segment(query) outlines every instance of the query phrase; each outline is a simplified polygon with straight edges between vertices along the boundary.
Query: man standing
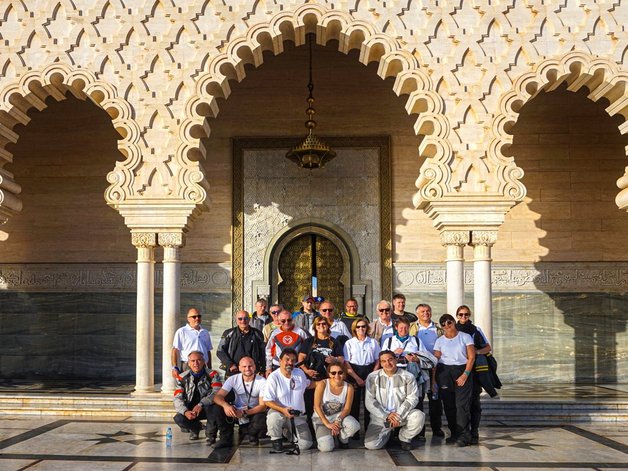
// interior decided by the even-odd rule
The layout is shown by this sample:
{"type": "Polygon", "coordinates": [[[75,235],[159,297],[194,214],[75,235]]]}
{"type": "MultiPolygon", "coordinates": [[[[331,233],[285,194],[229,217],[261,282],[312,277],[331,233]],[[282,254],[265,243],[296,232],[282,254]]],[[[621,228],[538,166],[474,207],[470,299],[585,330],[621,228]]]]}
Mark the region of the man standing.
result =
{"type": "Polygon", "coordinates": [[[298,353],[302,347],[303,341],[310,335],[301,328],[294,326],[294,320],[289,311],[283,310],[279,315],[278,321],[281,327],[273,332],[266,346],[266,378],[274,370],[278,368],[280,364],[280,358],[282,350],[289,348],[294,350],[298,353]]]}
{"type": "MultiPolygon", "coordinates": [[[[344,346],[344,342],[351,337],[351,332],[343,322],[335,318],[334,314],[335,308],[332,302],[327,301],[323,301],[320,306],[320,315],[328,319],[330,326],[330,330],[331,336],[335,339],[341,336],[345,336],[347,338],[341,339],[341,345],[344,346]]],[[[309,331],[311,335],[315,334],[313,325],[312,324],[309,331]]]]}
{"type": "MultiPolygon", "coordinates": [[[[177,388],[174,393],[174,405],[177,413],[174,417],[174,421],[182,430],[190,431],[190,440],[197,440],[202,426],[200,420],[208,418],[206,432],[208,438],[215,433],[214,429],[215,425],[211,418],[216,416],[211,411],[214,401],[214,397],[222,385],[219,373],[215,371],[210,371],[205,368],[203,353],[199,351],[188,352],[188,361],[189,369],[179,376],[177,382],[177,388]]],[[[232,437],[227,430],[219,427],[222,439],[231,441],[232,437]]]]}
{"type": "Polygon", "coordinates": [[[295,326],[300,328],[307,332],[311,329],[314,318],[320,314],[314,309],[314,303],[315,301],[313,297],[309,295],[303,297],[301,310],[293,313],[292,316],[294,319],[295,326]]]}
{"type": "Polygon", "coordinates": [[[209,332],[201,326],[201,315],[197,308],[190,308],[187,314],[187,318],[188,324],[178,329],[175,334],[173,342],[173,347],[171,355],[172,375],[176,380],[180,372],[187,368],[189,353],[193,351],[200,351],[203,355],[205,364],[211,369],[211,356],[210,352],[213,348],[209,332]]]}
{"type": "MultiPolygon", "coordinates": [[[[416,336],[430,353],[434,355],[434,345],[437,338],[443,335],[443,329],[432,321],[432,312],[431,307],[427,304],[418,304],[416,311],[419,320],[410,327],[410,335],[416,336]]],[[[438,396],[438,390],[436,384],[430,384],[431,388],[427,392],[429,403],[429,413],[431,429],[434,436],[444,437],[444,433],[442,429],[442,404],[438,396]]],[[[418,408],[423,411],[424,394],[420,395],[418,408]]],[[[433,370],[429,370],[430,378],[433,377],[433,370]]],[[[420,437],[425,435],[425,430],[421,430],[420,437]]]]}
{"type": "Polygon", "coordinates": [[[273,451],[278,452],[283,451],[282,437],[284,428],[290,427],[290,422],[293,418],[298,440],[298,445],[301,450],[309,449],[313,443],[312,436],[306,420],[305,413],[304,392],[311,384],[302,370],[294,367],[297,362],[297,352],[289,347],[281,352],[279,369],[271,373],[268,377],[266,385],[262,394],[264,402],[269,408],[267,419],[268,434],[270,435],[273,451]]]}
{"type": "Polygon", "coordinates": [[[280,327],[278,320],[279,315],[283,309],[283,305],[279,304],[272,304],[269,311],[272,319],[272,321],[263,328],[264,343],[268,342],[272,332],[280,327]]]}
{"type": "Polygon", "coordinates": [[[249,315],[246,311],[242,310],[237,312],[236,317],[236,327],[226,330],[223,334],[216,353],[218,357],[221,361],[226,373],[226,377],[238,373],[238,365],[241,358],[247,356],[252,358],[258,371],[263,372],[265,367],[265,354],[264,350],[265,346],[263,335],[259,330],[250,326],[250,319],[249,315]]]}
{"type": "Polygon", "coordinates": [[[380,352],[379,358],[381,369],[373,372],[367,376],[365,405],[371,415],[371,420],[366,432],[365,445],[367,449],[379,449],[384,447],[388,441],[394,428],[400,428],[399,437],[402,449],[408,451],[412,448],[411,441],[421,430],[425,421],[425,413],[414,408],[418,402],[418,388],[414,377],[411,373],[397,368],[397,361],[394,353],[387,350],[380,352]]]}
{"type": "Polygon", "coordinates": [[[409,322],[411,324],[417,321],[417,316],[411,312],[405,311],[406,299],[405,295],[398,293],[393,296],[392,301],[393,306],[394,310],[392,316],[393,321],[401,317],[405,317],[409,322]]]}
{"type": "Polygon", "coordinates": [[[251,316],[250,325],[254,328],[262,331],[265,325],[269,324],[272,320],[271,316],[267,310],[267,303],[265,299],[261,298],[257,300],[255,306],[255,310],[251,316]]]}
{"type": "Polygon", "coordinates": [[[223,408],[226,418],[231,418],[232,420],[226,419],[227,424],[233,431],[233,419],[239,421],[241,437],[245,429],[250,444],[257,445],[260,437],[264,437],[266,433],[266,406],[260,402],[260,396],[266,383],[266,379],[256,374],[256,366],[253,358],[245,356],[239,360],[239,369],[240,373],[229,377],[225,382],[214,398],[215,404],[223,408]],[[235,399],[231,405],[225,397],[233,390],[235,399]]]}
{"type": "Polygon", "coordinates": [[[352,325],[355,320],[365,318],[366,316],[358,313],[358,303],[355,298],[351,298],[346,301],[345,306],[345,311],[341,314],[340,320],[345,324],[350,332],[352,325]]]}
{"type": "Polygon", "coordinates": [[[377,305],[377,311],[378,317],[373,322],[370,327],[370,336],[374,338],[380,345],[386,339],[394,335],[394,327],[391,316],[391,310],[392,312],[391,304],[385,300],[381,300],[377,305]]]}

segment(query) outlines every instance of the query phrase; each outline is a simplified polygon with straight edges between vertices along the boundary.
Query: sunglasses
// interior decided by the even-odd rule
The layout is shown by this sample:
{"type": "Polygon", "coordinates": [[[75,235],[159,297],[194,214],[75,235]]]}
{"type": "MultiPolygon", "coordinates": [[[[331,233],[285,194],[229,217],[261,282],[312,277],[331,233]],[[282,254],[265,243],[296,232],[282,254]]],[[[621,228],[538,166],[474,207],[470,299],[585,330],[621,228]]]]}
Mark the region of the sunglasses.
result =
{"type": "Polygon", "coordinates": [[[285,319],[277,321],[281,324],[289,323],[292,322],[292,319],[285,319]]]}
{"type": "Polygon", "coordinates": [[[280,313],[282,311],[278,310],[274,310],[276,311],[270,311],[270,313],[276,315],[280,313]]]}
{"type": "Polygon", "coordinates": [[[332,312],[335,310],[332,308],[329,308],[325,309],[321,309],[322,312],[332,312]]]}
{"type": "Polygon", "coordinates": [[[237,320],[240,321],[247,321],[250,319],[247,317],[238,317],[237,320]]]}
{"type": "Polygon", "coordinates": [[[356,329],[365,329],[368,327],[365,325],[358,325],[357,324],[356,329]]]}
{"type": "Polygon", "coordinates": [[[390,308],[387,308],[383,309],[378,309],[379,312],[390,312],[391,309],[390,308]]]}
{"type": "Polygon", "coordinates": [[[452,320],[448,320],[441,324],[443,327],[451,324],[455,324],[454,323],[452,320]]]}
{"type": "Polygon", "coordinates": [[[317,322],[316,327],[324,326],[327,327],[328,325],[327,323],[323,322],[319,323],[318,324],[317,322]]]}
{"type": "Polygon", "coordinates": [[[343,372],[341,371],[333,371],[329,372],[329,375],[332,376],[339,376],[343,375],[343,372]]]}
{"type": "Polygon", "coordinates": [[[188,316],[188,319],[194,319],[201,318],[201,315],[195,315],[191,316],[188,316]]]}
{"type": "Polygon", "coordinates": [[[459,314],[458,312],[458,317],[470,317],[470,313],[466,312],[460,312],[459,314]]]}

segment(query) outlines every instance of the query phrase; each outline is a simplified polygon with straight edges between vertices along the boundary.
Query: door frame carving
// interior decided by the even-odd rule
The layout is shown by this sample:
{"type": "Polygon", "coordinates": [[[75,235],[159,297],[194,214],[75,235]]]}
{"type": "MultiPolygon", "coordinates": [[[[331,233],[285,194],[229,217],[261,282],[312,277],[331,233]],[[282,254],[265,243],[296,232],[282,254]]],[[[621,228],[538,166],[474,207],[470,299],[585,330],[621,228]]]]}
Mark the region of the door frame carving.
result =
{"type": "MultiPolygon", "coordinates": [[[[372,300],[374,282],[379,285],[379,291],[383,299],[390,299],[392,295],[392,195],[390,141],[390,136],[330,137],[323,136],[326,142],[334,148],[374,148],[378,150],[379,160],[380,248],[380,279],[364,280],[352,273],[352,282],[351,289],[362,290],[351,294],[359,299],[364,299],[362,308],[369,316],[373,313],[374,306],[379,300],[372,300]]],[[[243,182],[244,154],[246,150],[257,149],[290,149],[299,139],[292,137],[233,137],[232,141],[233,151],[233,159],[232,254],[232,310],[247,309],[255,303],[255,299],[244,299],[244,193],[243,182]]],[[[271,288],[270,269],[268,263],[269,251],[277,241],[275,237],[268,247],[264,263],[264,280],[252,281],[252,297],[269,297],[271,288]]],[[[311,218],[307,221],[300,220],[301,224],[315,224],[335,232],[335,228],[326,221],[319,221],[311,218]]],[[[292,221],[281,234],[294,228],[299,221],[292,221]]],[[[353,258],[351,266],[360,270],[359,258],[353,258]]],[[[348,243],[352,239],[348,236],[340,238],[348,243]]],[[[341,229],[336,233],[345,233],[341,229]]]]}

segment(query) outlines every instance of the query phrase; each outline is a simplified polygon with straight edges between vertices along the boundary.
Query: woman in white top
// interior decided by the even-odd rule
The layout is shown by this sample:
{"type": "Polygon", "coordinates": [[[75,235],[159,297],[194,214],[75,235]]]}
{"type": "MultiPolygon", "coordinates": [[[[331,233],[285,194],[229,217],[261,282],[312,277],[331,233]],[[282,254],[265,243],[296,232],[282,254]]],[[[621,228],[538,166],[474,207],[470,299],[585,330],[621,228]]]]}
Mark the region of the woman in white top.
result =
{"type": "MultiPolygon", "coordinates": [[[[351,415],[359,421],[360,408],[360,404],[364,404],[365,392],[364,393],[365,380],[370,373],[379,368],[379,360],[380,346],[378,342],[368,334],[369,330],[369,320],[365,317],[357,319],[353,323],[351,329],[353,337],[346,342],[343,350],[348,372],[348,376],[354,380],[355,388],[353,403],[351,409],[351,415]]],[[[370,422],[370,414],[364,406],[364,429],[366,430],[370,422]]]]}
{"type": "Polygon", "coordinates": [[[473,392],[473,379],[472,372],[475,359],[475,349],[473,340],[471,336],[456,329],[455,320],[450,314],[444,314],[439,321],[444,330],[444,334],[436,340],[434,347],[434,354],[438,360],[434,381],[438,385],[451,436],[447,439],[447,443],[455,443],[459,446],[467,446],[471,443],[470,424],[470,411],[473,392]]]}
{"type": "Polygon", "coordinates": [[[344,365],[332,364],[327,367],[329,378],[317,383],[314,399],[314,413],[312,420],[315,430],[318,448],[322,452],[331,452],[335,447],[335,436],[339,439],[340,447],[346,448],[349,438],[359,431],[360,426],[357,420],[349,414],[353,399],[353,387],[345,381],[346,372],[344,365]]]}

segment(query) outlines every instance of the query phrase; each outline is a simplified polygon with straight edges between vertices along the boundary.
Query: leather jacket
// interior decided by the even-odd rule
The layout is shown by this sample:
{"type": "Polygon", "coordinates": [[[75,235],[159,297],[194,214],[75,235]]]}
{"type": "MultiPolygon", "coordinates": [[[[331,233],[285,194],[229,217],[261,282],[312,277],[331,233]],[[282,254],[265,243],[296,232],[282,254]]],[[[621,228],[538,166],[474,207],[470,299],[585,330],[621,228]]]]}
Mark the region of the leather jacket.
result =
{"type": "Polygon", "coordinates": [[[192,408],[190,402],[194,394],[196,388],[198,388],[200,399],[200,404],[204,407],[211,405],[215,395],[222,387],[221,375],[216,371],[205,368],[205,373],[195,385],[191,369],[180,374],[177,380],[177,387],[174,393],[174,405],[177,412],[183,414],[192,408]]]}

